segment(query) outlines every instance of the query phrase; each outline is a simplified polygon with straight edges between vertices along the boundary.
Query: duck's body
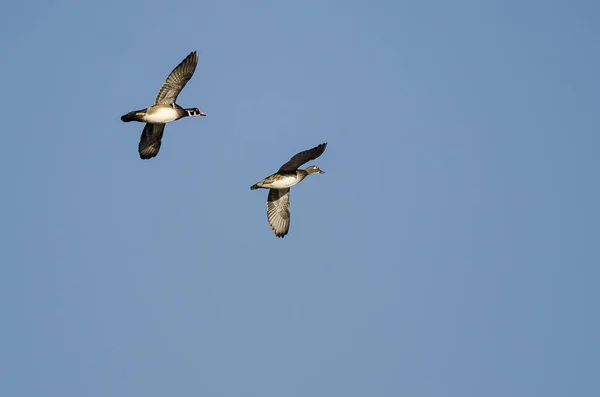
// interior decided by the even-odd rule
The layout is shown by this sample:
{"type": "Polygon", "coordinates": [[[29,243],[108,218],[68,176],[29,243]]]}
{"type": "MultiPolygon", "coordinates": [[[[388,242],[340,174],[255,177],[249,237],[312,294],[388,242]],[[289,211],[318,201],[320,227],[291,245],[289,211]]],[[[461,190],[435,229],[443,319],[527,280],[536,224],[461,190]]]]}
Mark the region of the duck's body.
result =
{"type": "Polygon", "coordinates": [[[121,119],[124,122],[136,121],[157,124],[163,124],[178,120],[184,117],[204,116],[205,114],[197,108],[184,108],[174,103],[169,105],[155,105],[148,108],[130,112],[122,116],[121,119]]]}
{"type": "Polygon", "coordinates": [[[289,188],[297,184],[303,180],[309,173],[305,170],[298,170],[294,171],[283,171],[273,174],[259,182],[251,187],[251,191],[259,188],[278,189],[289,188]]]}
{"type": "Polygon", "coordinates": [[[154,105],[144,109],[129,112],[121,117],[122,122],[129,122],[134,121],[147,123],[143,130],[140,140],[138,151],[141,159],[149,159],[155,157],[158,153],[160,149],[165,124],[185,117],[206,116],[199,108],[184,108],[175,103],[178,96],[181,91],[194,74],[198,60],[198,54],[194,51],[187,56],[170,74],[161,88],[156,98],[154,105]]]}
{"type": "Polygon", "coordinates": [[[269,223],[276,236],[282,238],[289,232],[290,218],[290,209],[289,194],[290,188],[301,182],[309,175],[318,173],[323,174],[324,172],[317,165],[310,166],[305,169],[298,169],[298,167],[311,160],[318,158],[325,150],[327,142],[310,149],[299,153],[294,156],[280,168],[278,172],[251,186],[251,190],[255,190],[261,188],[269,189],[267,204],[267,215],[269,223]]]}

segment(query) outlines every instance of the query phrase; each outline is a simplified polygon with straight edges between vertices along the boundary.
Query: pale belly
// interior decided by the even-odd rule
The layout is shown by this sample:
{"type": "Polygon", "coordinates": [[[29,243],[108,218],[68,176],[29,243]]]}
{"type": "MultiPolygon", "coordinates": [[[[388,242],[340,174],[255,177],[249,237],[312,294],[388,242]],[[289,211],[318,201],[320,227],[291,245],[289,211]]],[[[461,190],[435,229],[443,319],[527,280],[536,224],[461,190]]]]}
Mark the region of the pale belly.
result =
{"type": "Polygon", "coordinates": [[[176,110],[170,107],[166,108],[159,108],[155,110],[150,114],[146,114],[145,121],[149,123],[166,123],[174,121],[178,119],[178,114],[176,110]]]}
{"type": "Polygon", "coordinates": [[[265,183],[261,186],[265,187],[277,189],[289,188],[297,184],[299,181],[296,177],[292,176],[288,176],[281,178],[269,183],[265,183]]]}

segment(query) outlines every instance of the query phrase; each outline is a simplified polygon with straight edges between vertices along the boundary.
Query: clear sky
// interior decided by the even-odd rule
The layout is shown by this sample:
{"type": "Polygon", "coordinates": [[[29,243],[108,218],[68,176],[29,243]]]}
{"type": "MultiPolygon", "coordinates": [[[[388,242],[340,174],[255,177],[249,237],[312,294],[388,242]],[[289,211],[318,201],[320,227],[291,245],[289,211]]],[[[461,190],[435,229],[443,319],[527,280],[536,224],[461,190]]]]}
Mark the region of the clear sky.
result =
{"type": "Polygon", "coordinates": [[[600,396],[598,382],[600,193],[598,174],[600,87],[600,4],[596,1],[351,1],[109,1],[7,2],[0,13],[2,149],[0,252],[0,395],[9,397],[234,396],[278,397],[521,396],[600,396]],[[160,155],[149,161],[140,160],[136,150],[143,124],[120,122],[121,114],[151,105],[167,74],[193,49],[200,52],[198,70],[177,101],[184,107],[200,107],[208,117],[184,119],[167,125],[160,155]],[[327,173],[310,177],[291,190],[291,230],[284,239],[275,238],[266,220],[266,191],[248,189],[296,153],[326,141],[330,145],[316,163],[327,173]]]}

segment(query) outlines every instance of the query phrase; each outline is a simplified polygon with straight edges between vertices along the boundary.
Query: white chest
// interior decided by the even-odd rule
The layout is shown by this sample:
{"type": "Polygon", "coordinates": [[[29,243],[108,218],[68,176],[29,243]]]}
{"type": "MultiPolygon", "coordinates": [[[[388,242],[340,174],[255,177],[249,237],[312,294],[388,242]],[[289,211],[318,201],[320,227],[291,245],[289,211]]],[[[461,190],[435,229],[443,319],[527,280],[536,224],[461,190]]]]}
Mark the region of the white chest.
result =
{"type": "Polygon", "coordinates": [[[151,123],[166,123],[171,122],[177,120],[179,116],[177,110],[170,107],[163,107],[154,109],[150,114],[147,113],[145,117],[145,121],[151,123]]]}

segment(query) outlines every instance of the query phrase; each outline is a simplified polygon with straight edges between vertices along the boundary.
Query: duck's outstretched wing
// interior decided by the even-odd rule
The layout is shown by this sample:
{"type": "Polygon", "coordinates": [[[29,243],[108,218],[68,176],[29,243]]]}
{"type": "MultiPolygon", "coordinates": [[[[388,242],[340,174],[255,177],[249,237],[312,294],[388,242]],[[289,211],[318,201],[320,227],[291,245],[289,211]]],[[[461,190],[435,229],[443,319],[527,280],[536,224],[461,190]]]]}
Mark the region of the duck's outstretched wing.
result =
{"type": "Polygon", "coordinates": [[[276,236],[283,238],[288,233],[290,224],[290,209],[289,188],[283,189],[270,189],[269,191],[267,203],[267,215],[269,223],[276,236]]]}
{"type": "Polygon", "coordinates": [[[165,126],[165,124],[155,124],[147,123],[144,128],[141,135],[139,144],[138,148],[139,154],[141,159],[149,159],[155,157],[158,153],[160,149],[163,134],[165,126]]]}
{"type": "Polygon", "coordinates": [[[323,143],[311,149],[303,151],[295,155],[287,162],[280,167],[279,172],[284,171],[294,171],[298,169],[302,165],[307,162],[315,159],[322,155],[326,148],[327,143],[323,143]]]}
{"type": "Polygon", "coordinates": [[[195,51],[189,54],[178,66],[174,68],[159,91],[157,95],[155,103],[156,105],[163,104],[171,104],[175,102],[179,94],[193,75],[197,66],[198,60],[198,53],[195,51]]]}

